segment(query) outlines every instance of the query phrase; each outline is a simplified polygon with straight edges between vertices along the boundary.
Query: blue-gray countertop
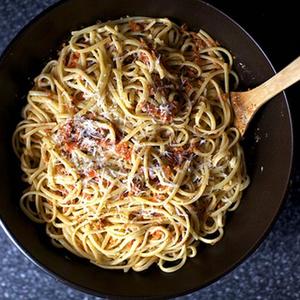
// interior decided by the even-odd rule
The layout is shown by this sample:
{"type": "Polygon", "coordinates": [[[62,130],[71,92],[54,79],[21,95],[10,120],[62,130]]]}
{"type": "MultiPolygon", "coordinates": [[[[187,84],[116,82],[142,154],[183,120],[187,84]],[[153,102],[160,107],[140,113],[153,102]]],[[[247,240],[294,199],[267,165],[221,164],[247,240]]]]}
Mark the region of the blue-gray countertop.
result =
{"type": "MultiPolygon", "coordinates": [[[[274,299],[300,299],[300,183],[299,160],[296,160],[296,174],[293,178],[293,183],[286,202],[277,221],[268,236],[254,254],[232,272],[213,284],[199,291],[181,298],[182,299],[274,299]]],[[[42,271],[25,258],[6,236],[2,229],[0,229],[0,299],[41,299],[45,300],[88,299],[98,299],[73,289],[57,281],[42,271]]],[[[281,56],[271,51],[280,37],[275,34],[273,38],[267,37],[264,33],[271,32],[274,20],[277,25],[276,16],[281,16],[281,10],[284,19],[279,20],[284,28],[289,29],[296,24],[289,15],[293,10],[297,10],[297,6],[291,4],[287,7],[271,7],[275,11],[270,11],[269,7],[261,5],[261,1],[252,1],[248,3],[236,4],[234,8],[224,1],[208,1],[226,12],[239,22],[254,36],[267,52],[278,69],[300,54],[299,42],[291,44],[287,43],[283,48],[281,56]],[[246,11],[255,12],[255,24],[252,17],[246,17],[246,11]]],[[[54,0],[0,0],[0,54],[18,31],[42,10],[58,1],[54,0]]],[[[295,98],[295,95],[300,95],[299,85],[288,94],[289,98],[295,98]]],[[[296,154],[299,147],[296,136],[296,154]]],[[[296,117],[295,128],[300,124],[296,117]]],[[[285,41],[285,35],[281,38],[285,41]]]]}

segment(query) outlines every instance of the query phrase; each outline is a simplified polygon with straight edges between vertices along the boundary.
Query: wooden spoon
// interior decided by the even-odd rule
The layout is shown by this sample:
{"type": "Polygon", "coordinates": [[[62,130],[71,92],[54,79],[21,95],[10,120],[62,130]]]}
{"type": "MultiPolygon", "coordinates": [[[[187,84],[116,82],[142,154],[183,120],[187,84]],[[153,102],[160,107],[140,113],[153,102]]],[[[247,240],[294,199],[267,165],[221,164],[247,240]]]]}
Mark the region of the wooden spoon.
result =
{"type": "Polygon", "coordinates": [[[265,82],[257,87],[251,90],[244,92],[231,92],[230,97],[231,103],[235,114],[234,125],[239,131],[242,137],[243,136],[251,120],[260,107],[265,103],[271,99],[276,95],[281,92],[288,87],[300,80],[300,57],[299,57],[281,71],[265,82]]]}

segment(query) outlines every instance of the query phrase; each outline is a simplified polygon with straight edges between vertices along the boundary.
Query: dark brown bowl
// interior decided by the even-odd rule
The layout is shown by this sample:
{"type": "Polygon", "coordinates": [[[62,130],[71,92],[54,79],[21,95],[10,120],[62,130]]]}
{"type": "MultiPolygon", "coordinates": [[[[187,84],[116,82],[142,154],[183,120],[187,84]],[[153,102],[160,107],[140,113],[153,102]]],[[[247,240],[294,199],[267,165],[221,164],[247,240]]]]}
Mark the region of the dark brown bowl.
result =
{"type": "Polygon", "coordinates": [[[32,80],[40,71],[49,58],[56,56],[56,51],[69,36],[70,31],[94,23],[98,20],[116,19],[128,15],[138,15],[168,17],[179,23],[186,23],[194,30],[201,28],[208,32],[235,55],[235,67],[241,79],[241,88],[250,88],[259,84],[274,75],[274,69],[265,55],[252,38],[237,24],[221,12],[204,2],[193,0],[169,0],[161,1],[139,0],[67,0],[53,6],[29,24],[14,40],[2,56],[0,63],[0,86],[1,94],[0,117],[0,164],[2,172],[0,174],[0,190],[1,194],[0,209],[1,222],[5,231],[23,253],[46,272],[74,287],[95,295],[104,296],[164,298],[192,292],[211,283],[231,270],[256,248],[265,236],[279,211],[288,185],[292,162],[293,136],[289,109],[284,93],[279,95],[259,112],[248,131],[244,143],[248,171],[251,178],[251,184],[244,194],[240,207],[228,217],[224,239],[213,247],[201,245],[197,257],[193,259],[189,259],[183,268],[173,274],[165,274],[155,267],[141,273],[130,272],[126,274],[121,272],[100,269],[84,260],[52,247],[44,232],[44,228],[29,221],[20,210],[18,203],[23,187],[20,178],[19,163],[11,150],[11,137],[15,127],[20,118],[20,111],[26,100],[26,94],[32,85],[32,80]]]}

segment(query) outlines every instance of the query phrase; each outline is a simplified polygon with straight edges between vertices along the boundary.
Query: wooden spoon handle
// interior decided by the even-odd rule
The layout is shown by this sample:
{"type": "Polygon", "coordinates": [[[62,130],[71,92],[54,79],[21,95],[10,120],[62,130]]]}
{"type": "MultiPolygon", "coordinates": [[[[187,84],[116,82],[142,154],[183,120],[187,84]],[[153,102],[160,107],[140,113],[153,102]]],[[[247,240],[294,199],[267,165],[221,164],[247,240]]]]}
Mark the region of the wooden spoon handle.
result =
{"type": "Polygon", "coordinates": [[[288,87],[300,80],[300,57],[299,57],[291,63],[285,68],[268,80],[259,86],[245,93],[245,98],[249,98],[247,100],[248,103],[252,103],[257,109],[273,97],[288,87]]]}

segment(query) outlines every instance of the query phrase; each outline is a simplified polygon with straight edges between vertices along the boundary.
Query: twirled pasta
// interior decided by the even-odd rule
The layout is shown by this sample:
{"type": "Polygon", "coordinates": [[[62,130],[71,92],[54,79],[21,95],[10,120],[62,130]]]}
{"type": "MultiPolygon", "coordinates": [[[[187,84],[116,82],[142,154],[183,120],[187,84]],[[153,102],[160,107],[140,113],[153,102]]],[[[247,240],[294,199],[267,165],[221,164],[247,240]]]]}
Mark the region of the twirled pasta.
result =
{"type": "Polygon", "coordinates": [[[231,69],[233,61],[230,53],[204,32],[188,32],[185,26],[179,27],[167,19],[136,17],[101,23],[72,33],[71,39],[62,49],[57,60],[50,61],[35,80],[35,85],[28,95],[28,102],[23,111],[23,119],[18,125],[13,138],[14,149],[20,159],[25,181],[29,184],[20,201],[22,210],[33,222],[46,223],[46,231],[56,246],[63,247],[103,268],[143,271],[155,262],[164,272],[172,272],[180,268],[185,262],[187,257],[195,257],[199,241],[213,245],[223,237],[226,212],[238,208],[242,193],[249,183],[245,169],[243,152],[239,144],[239,132],[231,125],[232,115],[230,104],[224,93],[229,93],[229,76],[233,77],[237,86],[238,78],[231,69]]]}

